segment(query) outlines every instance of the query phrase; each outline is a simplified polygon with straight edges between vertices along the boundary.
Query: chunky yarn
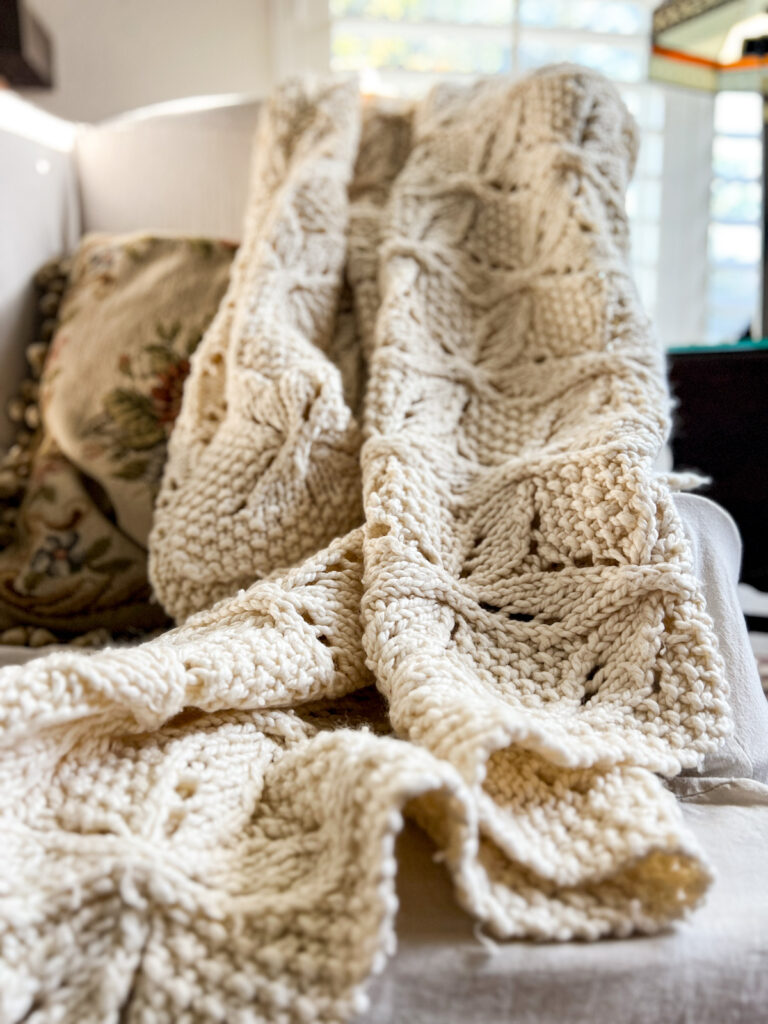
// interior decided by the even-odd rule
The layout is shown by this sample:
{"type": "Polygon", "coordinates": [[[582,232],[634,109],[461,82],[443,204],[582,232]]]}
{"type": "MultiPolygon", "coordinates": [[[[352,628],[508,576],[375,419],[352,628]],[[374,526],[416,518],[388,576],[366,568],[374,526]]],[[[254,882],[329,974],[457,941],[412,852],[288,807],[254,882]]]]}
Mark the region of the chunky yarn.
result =
{"type": "Polygon", "coordinates": [[[668,484],[652,468],[667,429],[667,396],[660,353],[629,276],[624,194],[636,152],[635,127],[612,86],[581,68],[554,68],[514,85],[504,80],[441,88],[415,107],[360,100],[353,82],[289,83],[264,107],[243,240],[223,306],[196,354],[157,507],[150,566],[158,597],[181,625],[138,648],[59,654],[0,673],[0,1019],[11,1022],[332,1022],[365,1012],[365,980],[382,969],[394,943],[394,843],[405,813],[429,832],[452,875],[458,902],[497,938],[586,939],[658,931],[697,906],[711,878],[661,777],[696,767],[730,727],[721,662],[668,484]]]}

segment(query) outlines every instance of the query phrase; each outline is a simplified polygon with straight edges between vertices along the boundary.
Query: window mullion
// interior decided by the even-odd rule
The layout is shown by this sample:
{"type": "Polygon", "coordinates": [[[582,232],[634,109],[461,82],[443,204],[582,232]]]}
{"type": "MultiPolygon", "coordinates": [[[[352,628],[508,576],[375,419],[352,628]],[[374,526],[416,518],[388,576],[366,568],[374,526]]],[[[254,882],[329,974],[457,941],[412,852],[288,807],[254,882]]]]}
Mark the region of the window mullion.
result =
{"type": "Polygon", "coordinates": [[[520,31],[519,8],[519,0],[512,0],[510,29],[511,33],[511,70],[514,77],[517,78],[519,71],[519,49],[520,31]]]}
{"type": "Polygon", "coordinates": [[[666,92],[666,111],[664,137],[656,319],[660,335],[667,345],[704,342],[706,330],[708,259],[708,235],[714,100],[710,94],[669,88],[666,92]]]}

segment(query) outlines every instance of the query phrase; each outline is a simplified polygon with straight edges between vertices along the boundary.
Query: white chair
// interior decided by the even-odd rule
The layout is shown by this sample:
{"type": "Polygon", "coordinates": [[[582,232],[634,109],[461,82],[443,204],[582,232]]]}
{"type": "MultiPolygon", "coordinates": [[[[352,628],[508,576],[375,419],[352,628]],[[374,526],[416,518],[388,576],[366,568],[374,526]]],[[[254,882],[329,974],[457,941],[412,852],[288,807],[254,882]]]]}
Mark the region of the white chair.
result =
{"type": "MultiPolygon", "coordinates": [[[[686,817],[719,874],[706,906],[668,935],[594,944],[539,945],[515,942],[494,948],[478,941],[471,922],[455,905],[446,875],[433,863],[427,842],[409,827],[399,843],[402,908],[398,924],[399,950],[382,975],[371,983],[372,1008],[360,1024],[386,1024],[405,1020],[427,1024],[667,1024],[757,1024],[768,1019],[768,873],[768,706],[763,699],[736,593],[741,541],[733,523],[721,509],[702,498],[685,495],[678,500],[728,668],[736,720],[736,738],[722,754],[708,759],[705,775],[675,781],[686,817]]],[[[167,230],[238,239],[245,199],[250,145],[259,103],[251,98],[229,97],[160,105],[91,127],[37,117],[34,109],[0,93],[0,402],[12,392],[21,371],[23,347],[28,338],[32,274],[46,260],[67,251],[83,231],[167,230]]],[[[42,653],[5,649],[5,663],[42,653]]]]}

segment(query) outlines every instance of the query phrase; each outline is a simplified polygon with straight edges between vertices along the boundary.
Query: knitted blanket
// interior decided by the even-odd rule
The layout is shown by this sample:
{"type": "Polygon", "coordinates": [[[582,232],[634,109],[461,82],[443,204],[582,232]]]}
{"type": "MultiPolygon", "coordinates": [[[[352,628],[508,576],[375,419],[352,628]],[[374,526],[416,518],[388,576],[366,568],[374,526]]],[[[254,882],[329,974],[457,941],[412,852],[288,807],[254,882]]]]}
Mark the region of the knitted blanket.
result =
{"type": "Polygon", "coordinates": [[[514,86],[504,79],[438,89],[412,108],[360,100],[353,82],[288,83],[266,104],[259,125],[245,229],[226,298],[194,358],[156,512],[150,569],[157,596],[182,625],[139,648],[58,654],[0,673],[0,1019],[5,1022],[341,1022],[366,1009],[365,982],[394,949],[394,842],[406,814],[428,831],[453,879],[457,901],[497,938],[584,939],[657,931],[698,905],[711,878],[662,779],[698,765],[729,729],[721,662],[668,484],[652,467],[668,429],[662,358],[628,272],[624,194],[637,148],[635,127],[611,84],[584,70],[555,67],[514,86]]]}

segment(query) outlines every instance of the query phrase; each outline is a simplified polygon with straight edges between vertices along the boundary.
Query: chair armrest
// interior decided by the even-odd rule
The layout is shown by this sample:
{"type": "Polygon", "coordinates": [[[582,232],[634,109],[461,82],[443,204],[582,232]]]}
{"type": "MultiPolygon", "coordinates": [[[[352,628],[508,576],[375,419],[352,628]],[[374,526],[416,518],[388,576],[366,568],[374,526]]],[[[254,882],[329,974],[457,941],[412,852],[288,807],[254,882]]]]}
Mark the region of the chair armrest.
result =
{"type": "Polygon", "coordinates": [[[47,261],[65,254],[74,246],[80,234],[80,211],[72,146],[77,126],[47,114],[8,91],[0,91],[0,280],[0,447],[6,447],[12,435],[11,426],[5,415],[6,400],[13,394],[23,373],[25,348],[31,337],[34,308],[33,278],[37,269],[47,261]]]}

